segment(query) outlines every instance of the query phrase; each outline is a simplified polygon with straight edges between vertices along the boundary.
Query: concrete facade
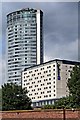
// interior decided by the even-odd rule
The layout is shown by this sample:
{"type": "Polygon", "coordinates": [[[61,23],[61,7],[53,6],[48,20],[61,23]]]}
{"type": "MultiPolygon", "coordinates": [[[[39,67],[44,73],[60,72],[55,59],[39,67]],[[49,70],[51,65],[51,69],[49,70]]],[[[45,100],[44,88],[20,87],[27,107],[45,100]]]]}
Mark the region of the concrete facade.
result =
{"type": "Polygon", "coordinates": [[[79,62],[70,61],[64,60],[60,60],[56,59],[36,66],[30,67],[26,69],[25,68],[23,72],[22,73],[22,88],[24,88],[28,90],[28,94],[27,94],[31,99],[34,107],[35,106],[40,106],[50,104],[54,104],[54,101],[60,98],[65,97],[69,93],[68,91],[67,82],[70,77],[70,71],[72,71],[72,67],[73,68],[75,64],[79,64],[79,62]]]}

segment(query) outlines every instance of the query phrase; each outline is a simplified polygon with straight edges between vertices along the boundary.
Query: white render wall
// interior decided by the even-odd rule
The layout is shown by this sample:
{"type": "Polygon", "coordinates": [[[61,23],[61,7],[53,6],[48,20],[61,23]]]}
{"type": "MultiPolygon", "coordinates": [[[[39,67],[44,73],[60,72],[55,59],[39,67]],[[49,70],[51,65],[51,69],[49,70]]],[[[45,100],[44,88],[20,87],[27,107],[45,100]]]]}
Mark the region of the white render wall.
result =
{"type": "MultiPolygon", "coordinates": [[[[37,68],[29,70],[25,72],[22,72],[22,85],[23,89],[25,87],[27,87],[27,90],[29,90],[28,96],[33,100],[31,101],[36,101],[44,99],[46,100],[47,97],[48,99],[50,94],[51,96],[50,98],[56,97],[57,96],[53,96],[57,94],[54,92],[55,88],[52,86],[50,86],[54,83],[52,82],[55,81],[56,77],[56,73],[54,70],[55,76],[54,74],[55,79],[53,81],[53,64],[50,64],[51,68],[46,68],[50,66],[49,65],[41,66],[37,68]],[[32,73],[29,74],[29,72],[31,72],[32,70],[32,73]],[[31,86],[32,86],[32,88],[28,88],[31,86]],[[41,93],[42,91],[42,95],[41,93]],[[53,95],[53,91],[54,93],[53,95]],[[50,79],[52,80],[49,80],[50,79]],[[48,92],[50,93],[47,93],[48,92]]],[[[54,68],[56,71],[56,63],[54,63],[55,67],[54,68]]],[[[53,84],[56,85],[56,83],[53,84]]]]}
{"type": "Polygon", "coordinates": [[[37,10],[36,16],[37,26],[37,64],[40,64],[40,10],[37,10]]]}
{"type": "Polygon", "coordinates": [[[32,102],[35,102],[43,100],[54,99],[60,98],[64,96],[68,95],[67,81],[70,76],[70,74],[69,70],[72,70],[72,68],[74,65],[63,64],[61,61],[55,62],[57,61],[53,61],[53,62],[46,63],[41,65],[30,68],[29,68],[26,70],[22,72],[22,88],[26,88],[29,92],[28,91],[28,96],[31,98],[32,102]],[[59,81],[57,77],[58,75],[57,63],[60,64],[60,75],[61,79],[59,81]]]}

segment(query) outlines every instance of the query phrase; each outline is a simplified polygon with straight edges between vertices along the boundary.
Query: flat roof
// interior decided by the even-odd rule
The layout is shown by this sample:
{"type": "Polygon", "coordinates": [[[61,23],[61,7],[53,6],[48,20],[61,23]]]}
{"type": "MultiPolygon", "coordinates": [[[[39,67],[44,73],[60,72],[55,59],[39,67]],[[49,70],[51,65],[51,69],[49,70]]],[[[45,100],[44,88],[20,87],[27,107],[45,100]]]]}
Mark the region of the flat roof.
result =
{"type": "Polygon", "coordinates": [[[47,64],[53,62],[54,62],[57,61],[55,62],[59,61],[63,63],[64,64],[76,65],[80,65],[80,62],[79,61],[75,61],[65,60],[57,59],[53,59],[55,60],[51,60],[40,64],[29,67],[24,69],[25,72],[27,69],[33,68],[38,66],[47,64]]]}

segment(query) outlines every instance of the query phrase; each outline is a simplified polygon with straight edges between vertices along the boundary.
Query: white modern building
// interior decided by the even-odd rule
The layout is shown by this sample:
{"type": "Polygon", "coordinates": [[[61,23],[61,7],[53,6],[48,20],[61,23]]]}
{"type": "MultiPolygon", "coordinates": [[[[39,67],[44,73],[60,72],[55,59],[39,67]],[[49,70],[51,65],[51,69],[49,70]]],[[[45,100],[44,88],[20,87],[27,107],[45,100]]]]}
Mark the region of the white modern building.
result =
{"type": "Polygon", "coordinates": [[[53,60],[48,62],[42,63],[42,64],[27,68],[26,67],[22,73],[22,88],[24,88],[28,90],[28,94],[27,94],[31,99],[34,107],[37,106],[41,106],[45,104],[47,105],[48,104],[53,104],[55,100],[56,100],[65,96],[68,95],[69,91],[68,92],[67,82],[70,77],[70,72],[74,66],[75,65],[76,65],[80,64],[79,62],[64,60],[54,59],[56,60],[53,60]]]}
{"type": "Polygon", "coordinates": [[[6,30],[7,40],[7,80],[10,84],[10,82],[16,83],[20,85],[21,83],[21,72],[26,66],[26,68],[37,64],[41,64],[43,61],[43,12],[40,10],[33,9],[29,8],[25,9],[23,9],[16,11],[13,12],[8,14],[7,17],[7,26],[6,30]]]}

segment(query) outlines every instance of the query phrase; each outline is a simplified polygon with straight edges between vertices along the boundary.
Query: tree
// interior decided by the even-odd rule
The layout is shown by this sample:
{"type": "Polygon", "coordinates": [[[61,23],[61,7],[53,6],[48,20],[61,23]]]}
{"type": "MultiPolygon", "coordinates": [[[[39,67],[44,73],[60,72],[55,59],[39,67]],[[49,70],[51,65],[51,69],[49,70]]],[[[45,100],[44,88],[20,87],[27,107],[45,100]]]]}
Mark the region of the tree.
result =
{"type": "Polygon", "coordinates": [[[0,110],[2,110],[2,89],[0,87],[0,110]]]}
{"type": "Polygon", "coordinates": [[[73,107],[80,107],[80,64],[79,66],[75,66],[72,71],[70,77],[70,79],[68,79],[68,84],[67,85],[69,89],[69,93],[72,98],[74,104],[73,107]]]}
{"type": "Polygon", "coordinates": [[[11,84],[8,83],[3,85],[2,86],[2,110],[22,110],[31,109],[31,99],[25,94],[27,94],[27,90],[26,89],[22,89],[22,87],[17,85],[18,84],[9,83],[11,84]]]}

